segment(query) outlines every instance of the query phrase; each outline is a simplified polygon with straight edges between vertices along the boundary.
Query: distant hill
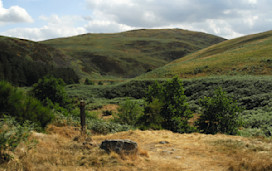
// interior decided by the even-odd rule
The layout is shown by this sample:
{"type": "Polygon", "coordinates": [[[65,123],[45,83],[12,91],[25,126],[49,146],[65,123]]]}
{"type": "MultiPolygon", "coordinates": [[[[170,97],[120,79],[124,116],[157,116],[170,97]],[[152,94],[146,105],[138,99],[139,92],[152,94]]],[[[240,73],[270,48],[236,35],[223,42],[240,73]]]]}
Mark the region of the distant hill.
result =
{"type": "Polygon", "coordinates": [[[184,78],[208,76],[213,75],[272,75],[272,31],[267,31],[267,32],[245,36],[231,40],[228,40],[193,53],[186,56],[178,59],[164,66],[153,71],[140,76],[140,78],[162,78],[171,77],[177,75],[184,78]]]}
{"type": "Polygon", "coordinates": [[[59,78],[63,78],[66,83],[71,83],[78,82],[78,77],[73,69],[69,68],[69,57],[58,50],[46,45],[31,41],[19,39],[0,36],[0,80],[6,80],[16,85],[25,86],[29,86],[38,81],[38,79],[48,74],[51,74],[59,78]]]}
{"type": "Polygon", "coordinates": [[[73,67],[81,68],[79,74],[89,74],[93,77],[96,76],[134,77],[146,72],[162,66],[176,59],[214,44],[224,41],[225,39],[209,34],[178,29],[155,29],[147,30],[144,29],[140,30],[135,30],[121,33],[111,34],[87,34],[66,38],[53,39],[40,42],[41,43],[59,49],[67,55],[72,57],[70,62],[73,67]]]}

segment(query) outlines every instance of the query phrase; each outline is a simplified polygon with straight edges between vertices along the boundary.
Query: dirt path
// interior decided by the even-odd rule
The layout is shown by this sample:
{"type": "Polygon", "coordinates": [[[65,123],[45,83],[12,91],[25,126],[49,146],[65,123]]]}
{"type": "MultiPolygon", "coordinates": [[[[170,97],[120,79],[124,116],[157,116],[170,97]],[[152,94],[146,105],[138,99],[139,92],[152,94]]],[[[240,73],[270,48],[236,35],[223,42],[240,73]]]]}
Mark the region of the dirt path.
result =
{"type": "Polygon", "coordinates": [[[20,145],[14,154],[15,156],[14,160],[2,166],[2,170],[59,170],[114,170],[171,170],[201,171],[222,170],[259,170],[264,169],[268,170],[272,168],[272,142],[267,140],[255,139],[250,139],[237,136],[217,135],[207,135],[195,133],[193,134],[179,134],[168,131],[130,131],[107,135],[100,135],[92,136],[92,141],[81,138],[78,138],[79,132],[79,128],[50,126],[48,129],[48,134],[33,133],[31,139],[37,143],[31,148],[27,145],[20,145]],[[140,149],[138,154],[133,156],[123,156],[113,153],[109,155],[99,148],[100,143],[106,139],[129,139],[137,142],[140,149]]]}

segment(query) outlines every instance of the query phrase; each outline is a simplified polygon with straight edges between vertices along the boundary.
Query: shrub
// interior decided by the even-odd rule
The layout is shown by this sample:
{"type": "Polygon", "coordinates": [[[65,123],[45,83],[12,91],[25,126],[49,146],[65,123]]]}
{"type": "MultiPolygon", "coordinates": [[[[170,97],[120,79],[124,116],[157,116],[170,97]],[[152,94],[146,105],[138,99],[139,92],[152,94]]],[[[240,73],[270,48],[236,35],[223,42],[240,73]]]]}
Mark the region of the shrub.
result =
{"type": "Polygon", "coordinates": [[[15,117],[17,121],[21,122],[22,123],[27,120],[31,121],[43,127],[53,119],[53,115],[51,111],[46,107],[44,107],[41,103],[41,102],[34,98],[26,95],[26,93],[19,89],[14,87],[10,84],[6,82],[1,81],[0,84],[0,117],[3,117],[3,113],[4,114],[15,117]]]}
{"type": "Polygon", "coordinates": [[[127,99],[125,102],[121,103],[120,107],[118,108],[118,112],[115,116],[114,114],[114,121],[119,123],[122,124],[126,124],[130,125],[135,126],[138,121],[138,120],[143,114],[143,109],[137,101],[134,101],[127,99]]]}
{"type": "Polygon", "coordinates": [[[40,79],[39,80],[37,84],[36,82],[33,86],[32,92],[36,98],[43,102],[45,105],[47,101],[48,103],[48,99],[52,101],[53,103],[57,103],[61,106],[64,107],[67,105],[68,101],[67,95],[64,89],[64,85],[65,85],[62,79],[56,78],[55,78],[52,76],[47,76],[40,79]]]}
{"type": "MultiPolygon", "coordinates": [[[[243,123],[243,127],[253,136],[257,134],[253,131],[251,130],[256,130],[256,129],[262,132],[263,135],[268,136],[272,136],[272,113],[271,111],[272,107],[268,106],[265,107],[253,110],[248,110],[243,112],[242,115],[243,123]]],[[[246,131],[241,131],[244,132],[246,131]]]]}
{"type": "MultiPolygon", "coordinates": [[[[186,96],[184,94],[184,90],[182,82],[178,77],[174,77],[174,78],[168,81],[163,84],[156,83],[149,87],[149,89],[146,96],[146,100],[149,105],[153,102],[153,106],[156,103],[158,103],[153,100],[158,99],[161,104],[161,108],[158,114],[156,115],[161,115],[156,117],[157,118],[156,123],[153,123],[158,126],[158,120],[159,120],[160,120],[162,128],[170,130],[174,132],[181,132],[179,133],[190,132],[194,130],[189,126],[188,121],[192,116],[192,112],[190,111],[186,96]]],[[[150,115],[150,113],[147,109],[145,115],[150,115]]],[[[156,104],[158,109],[159,105],[160,104],[156,104]]]]}
{"type": "Polygon", "coordinates": [[[24,122],[24,123],[22,126],[16,122],[14,118],[10,117],[4,117],[0,119],[0,163],[2,163],[11,159],[12,157],[9,153],[8,155],[8,151],[14,151],[14,149],[18,146],[21,141],[26,141],[28,136],[30,135],[30,131],[34,128],[34,125],[33,125],[28,122],[24,122]]]}
{"type": "Polygon", "coordinates": [[[94,85],[94,82],[90,80],[87,78],[86,79],[84,83],[86,85],[94,85]]]}
{"type": "Polygon", "coordinates": [[[230,97],[227,96],[226,92],[223,91],[221,87],[219,88],[218,88],[214,91],[214,95],[211,97],[205,97],[201,99],[200,100],[200,104],[202,108],[202,113],[197,124],[199,127],[200,131],[206,133],[211,134],[215,134],[219,132],[228,134],[233,135],[237,134],[238,130],[238,127],[241,126],[241,121],[239,117],[239,115],[242,110],[238,105],[236,101],[235,101],[230,97]]]}

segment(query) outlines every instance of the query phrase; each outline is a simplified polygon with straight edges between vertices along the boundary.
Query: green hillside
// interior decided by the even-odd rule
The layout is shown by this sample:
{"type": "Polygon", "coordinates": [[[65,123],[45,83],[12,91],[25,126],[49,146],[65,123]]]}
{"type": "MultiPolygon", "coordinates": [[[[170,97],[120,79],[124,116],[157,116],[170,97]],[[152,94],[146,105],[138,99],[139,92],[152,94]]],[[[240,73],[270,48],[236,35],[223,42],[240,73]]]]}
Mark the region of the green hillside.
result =
{"type": "Polygon", "coordinates": [[[201,50],[195,53],[187,55],[187,56],[176,60],[165,66],[157,69],[151,72],[145,74],[140,77],[143,78],[160,78],[171,77],[174,75],[178,75],[183,78],[198,77],[216,75],[272,75],[272,30],[267,32],[250,35],[235,39],[226,41],[220,43],[201,50]]]}
{"type": "Polygon", "coordinates": [[[222,38],[207,34],[178,29],[156,29],[148,30],[142,29],[144,30],[135,30],[121,33],[111,34],[86,34],[73,37],[49,40],[40,42],[62,50],[67,55],[72,57],[71,62],[72,66],[76,66],[81,68],[81,74],[86,74],[107,76],[128,77],[134,77],[146,72],[162,66],[178,58],[180,58],[188,54],[217,43],[224,41],[224,39],[222,38]]]}
{"type": "Polygon", "coordinates": [[[78,82],[78,77],[75,73],[69,66],[69,56],[65,55],[60,51],[49,46],[35,42],[26,40],[19,39],[0,36],[0,80],[6,80],[20,86],[31,85],[39,80],[38,79],[48,74],[52,74],[58,77],[63,78],[65,82],[69,83],[78,82]]]}

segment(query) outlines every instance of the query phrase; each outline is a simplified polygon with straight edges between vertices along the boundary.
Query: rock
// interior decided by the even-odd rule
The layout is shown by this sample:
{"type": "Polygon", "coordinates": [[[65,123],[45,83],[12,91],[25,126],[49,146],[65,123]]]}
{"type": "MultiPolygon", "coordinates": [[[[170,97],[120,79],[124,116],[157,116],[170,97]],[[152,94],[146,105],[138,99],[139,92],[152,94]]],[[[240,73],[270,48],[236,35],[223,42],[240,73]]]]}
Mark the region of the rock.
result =
{"type": "Polygon", "coordinates": [[[169,144],[169,142],[167,141],[161,141],[158,143],[163,144],[169,144]]]}
{"type": "Polygon", "coordinates": [[[136,142],[129,140],[124,140],[119,139],[115,140],[106,140],[101,143],[100,148],[105,150],[108,154],[109,153],[112,151],[113,151],[119,154],[135,154],[138,150],[138,146],[136,142]]]}

